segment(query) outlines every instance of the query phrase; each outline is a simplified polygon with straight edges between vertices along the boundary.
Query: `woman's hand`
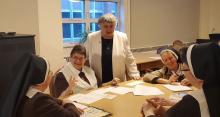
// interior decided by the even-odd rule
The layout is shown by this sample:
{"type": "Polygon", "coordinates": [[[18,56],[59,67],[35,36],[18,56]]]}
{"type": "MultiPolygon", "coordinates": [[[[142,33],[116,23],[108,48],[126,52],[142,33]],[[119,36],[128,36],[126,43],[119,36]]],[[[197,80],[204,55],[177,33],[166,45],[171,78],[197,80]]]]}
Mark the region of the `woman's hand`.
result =
{"type": "Polygon", "coordinates": [[[155,108],[152,104],[147,101],[146,100],[142,106],[141,111],[141,113],[142,117],[150,116],[151,115],[156,115],[154,114],[155,108]]]}
{"type": "MultiPolygon", "coordinates": [[[[154,108],[153,110],[152,108],[152,110],[154,114],[155,115],[160,117],[164,117],[166,113],[166,111],[169,109],[161,105],[159,105],[159,104],[154,102],[153,100],[149,99],[146,100],[146,101],[151,104],[154,108]]],[[[163,99],[161,98],[157,98],[158,99],[163,99]]],[[[165,100],[164,97],[163,100],[165,100]]],[[[156,98],[155,98],[155,99],[156,99],[156,98]]]]}
{"type": "Polygon", "coordinates": [[[156,104],[157,107],[157,105],[164,106],[172,106],[177,103],[175,101],[164,98],[159,97],[155,97],[153,98],[147,99],[147,101],[151,101],[153,103],[151,104],[156,104]]]}
{"type": "Polygon", "coordinates": [[[172,74],[169,79],[169,82],[172,83],[177,81],[179,77],[180,76],[175,75],[177,74],[172,74]]]}
{"type": "Polygon", "coordinates": [[[132,79],[135,80],[140,80],[142,78],[139,76],[133,76],[132,79]]]}
{"type": "Polygon", "coordinates": [[[120,83],[121,82],[119,78],[114,78],[111,82],[112,87],[113,86],[117,86],[119,82],[120,83]]]}
{"type": "Polygon", "coordinates": [[[186,79],[184,79],[179,83],[184,86],[188,86],[192,84],[185,78],[186,79]]]}
{"type": "Polygon", "coordinates": [[[119,78],[114,78],[113,80],[106,83],[103,83],[102,86],[109,86],[109,85],[113,86],[117,86],[119,82],[120,83],[121,82],[119,78]]]}
{"type": "Polygon", "coordinates": [[[66,94],[70,95],[74,94],[74,88],[75,90],[77,80],[72,76],[70,76],[69,80],[68,84],[69,82],[69,86],[67,90],[66,94]]]}
{"type": "Polygon", "coordinates": [[[68,84],[69,82],[69,87],[71,87],[71,89],[75,88],[77,80],[72,76],[70,76],[69,80],[68,84]]]}

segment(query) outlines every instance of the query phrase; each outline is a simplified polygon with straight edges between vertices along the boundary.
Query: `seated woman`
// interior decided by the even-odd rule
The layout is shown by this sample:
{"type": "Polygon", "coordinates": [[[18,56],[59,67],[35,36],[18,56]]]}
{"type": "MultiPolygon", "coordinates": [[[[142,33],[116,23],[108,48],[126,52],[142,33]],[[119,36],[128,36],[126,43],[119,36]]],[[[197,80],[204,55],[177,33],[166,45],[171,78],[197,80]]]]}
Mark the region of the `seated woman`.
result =
{"type": "Polygon", "coordinates": [[[142,112],[143,116],[148,117],[159,117],[157,116],[164,117],[220,117],[219,108],[220,100],[220,92],[219,94],[220,88],[219,84],[220,82],[219,76],[220,77],[219,73],[220,65],[220,48],[217,44],[211,43],[207,43],[205,44],[197,45],[193,45],[186,49],[182,50],[183,54],[182,58],[184,64],[182,70],[192,85],[198,88],[198,90],[193,91],[187,95],[186,95],[178,102],[173,102],[167,99],[155,97],[155,98],[148,99],[142,107],[142,112]]]}
{"type": "Polygon", "coordinates": [[[166,84],[178,81],[181,81],[181,84],[184,85],[189,85],[189,82],[185,79],[183,74],[180,70],[181,66],[181,62],[179,54],[176,50],[172,48],[170,48],[162,50],[160,54],[161,58],[162,61],[165,66],[162,68],[158,70],[148,73],[145,74],[143,78],[144,81],[146,82],[157,83],[166,84]]]}
{"type": "Polygon", "coordinates": [[[57,98],[58,97],[65,97],[74,93],[78,93],[84,90],[93,89],[93,88],[97,88],[97,80],[94,71],[90,68],[86,66],[85,67],[86,57],[86,48],[81,45],[75,45],[72,50],[70,54],[70,62],[65,65],[57,74],[56,76],[52,81],[50,87],[51,95],[57,98]]]}
{"type": "MultiPolygon", "coordinates": [[[[43,93],[48,86],[50,82],[52,76],[52,72],[50,72],[50,70],[48,62],[44,59],[40,57],[34,55],[28,54],[26,54],[22,56],[22,57],[18,62],[14,68],[14,71],[13,75],[15,75],[15,79],[22,79],[22,83],[20,87],[18,88],[20,89],[18,93],[19,95],[16,100],[19,106],[14,108],[18,109],[16,111],[15,117],[79,117],[81,113],[72,103],[66,103],[62,101],[52,97],[49,95],[43,93]]],[[[16,90],[18,89],[13,89],[16,90]]]]}

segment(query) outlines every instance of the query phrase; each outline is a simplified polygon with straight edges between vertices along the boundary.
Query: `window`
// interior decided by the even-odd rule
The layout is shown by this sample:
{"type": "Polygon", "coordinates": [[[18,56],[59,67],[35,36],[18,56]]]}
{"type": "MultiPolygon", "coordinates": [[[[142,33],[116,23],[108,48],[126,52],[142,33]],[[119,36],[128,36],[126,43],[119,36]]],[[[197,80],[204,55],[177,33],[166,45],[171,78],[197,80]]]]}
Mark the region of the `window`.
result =
{"type": "MultiPolygon", "coordinates": [[[[62,2],[62,18],[63,38],[63,42],[66,43],[79,43],[82,39],[85,34],[85,33],[92,32],[99,30],[99,27],[97,23],[99,17],[107,13],[111,13],[113,14],[119,19],[119,0],[61,0],[62,2]]],[[[117,29],[119,29],[118,26],[117,29]]]]}

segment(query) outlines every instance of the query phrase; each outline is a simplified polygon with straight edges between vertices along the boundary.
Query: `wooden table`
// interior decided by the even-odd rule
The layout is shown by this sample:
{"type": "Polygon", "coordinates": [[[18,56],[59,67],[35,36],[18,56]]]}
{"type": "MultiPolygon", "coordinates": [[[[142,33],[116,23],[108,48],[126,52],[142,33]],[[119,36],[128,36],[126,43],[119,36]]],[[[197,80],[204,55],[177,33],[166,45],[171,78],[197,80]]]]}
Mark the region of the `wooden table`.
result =
{"type": "Polygon", "coordinates": [[[135,57],[138,70],[141,72],[144,72],[149,69],[155,68],[159,68],[163,66],[163,64],[160,59],[157,58],[161,57],[157,54],[156,53],[155,51],[150,51],[148,52],[141,52],[133,53],[134,58],[135,57]]]}
{"type": "MultiPolygon", "coordinates": [[[[134,96],[133,93],[127,93],[129,94],[122,95],[118,95],[113,99],[103,99],[89,105],[99,108],[100,108],[112,113],[113,114],[112,117],[140,117],[141,115],[140,113],[141,107],[144,102],[146,98],[155,97],[153,96],[134,96]]],[[[166,97],[170,96],[173,92],[169,90],[158,84],[152,84],[146,83],[145,85],[149,86],[153,86],[158,88],[166,94],[163,95],[159,95],[165,97],[166,97]]],[[[126,82],[127,83],[132,81],[127,81],[125,82],[120,84],[120,86],[125,86],[126,82]]]]}

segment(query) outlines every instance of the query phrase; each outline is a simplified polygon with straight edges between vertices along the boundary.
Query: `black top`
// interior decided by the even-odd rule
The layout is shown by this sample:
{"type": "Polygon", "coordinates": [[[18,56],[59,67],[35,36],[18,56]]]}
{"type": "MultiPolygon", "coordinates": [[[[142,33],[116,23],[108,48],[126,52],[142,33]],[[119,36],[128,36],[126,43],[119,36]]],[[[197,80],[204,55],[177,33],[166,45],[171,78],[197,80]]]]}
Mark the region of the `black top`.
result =
{"type": "Polygon", "coordinates": [[[184,96],[182,100],[181,100],[169,109],[168,110],[166,114],[166,117],[201,117],[201,114],[199,104],[197,100],[193,97],[191,95],[188,95],[184,96]]]}
{"type": "Polygon", "coordinates": [[[20,56],[16,63],[12,68],[12,70],[11,74],[13,74],[13,77],[9,79],[5,78],[0,78],[1,81],[0,82],[4,82],[5,84],[6,80],[8,84],[3,88],[6,89],[7,87],[7,92],[5,92],[1,93],[0,100],[0,117],[14,117],[16,114],[16,112],[26,93],[30,85],[42,83],[44,80],[46,72],[46,70],[48,67],[45,60],[43,58],[27,53],[22,53],[24,54],[20,56]]]}
{"type": "MultiPolygon", "coordinates": [[[[190,95],[185,95],[180,101],[170,108],[169,108],[163,117],[201,117],[200,109],[198,101],[193,97],[190,95]]],[[[149,117],[159,117],[155,115],[149,115],[151,116],[146,116],[149,117]]]]}
{"type": "Polygon", "coordinates": [[[113,43],[113,39],[104,39],[102,36],[102,83],[105,83],[111,81],[113,78],[112,61],[112,53],[113,43]]]}
{"type": "Polygon", "coordinates": [[[76,106],[71,103],[67,103],[63,104],[64,103],[60,100],[52,97],[48,95],[44,94],[40,92],[37,92],[32,98],[28,98],[27,96],[24,97],[20,105],[16,115],[15,117],[80,117],[80,114],[76,107],[76,106]]]}
{"type": "Polygon", "coordinates": [[[58,98],[69,86],[68,82],[65,77],[63,73],[62,72],[58,72],[53,78],[51,81],[50,85],[49,89],[50,87],[50,93],[53,97],[58,98]]]}

